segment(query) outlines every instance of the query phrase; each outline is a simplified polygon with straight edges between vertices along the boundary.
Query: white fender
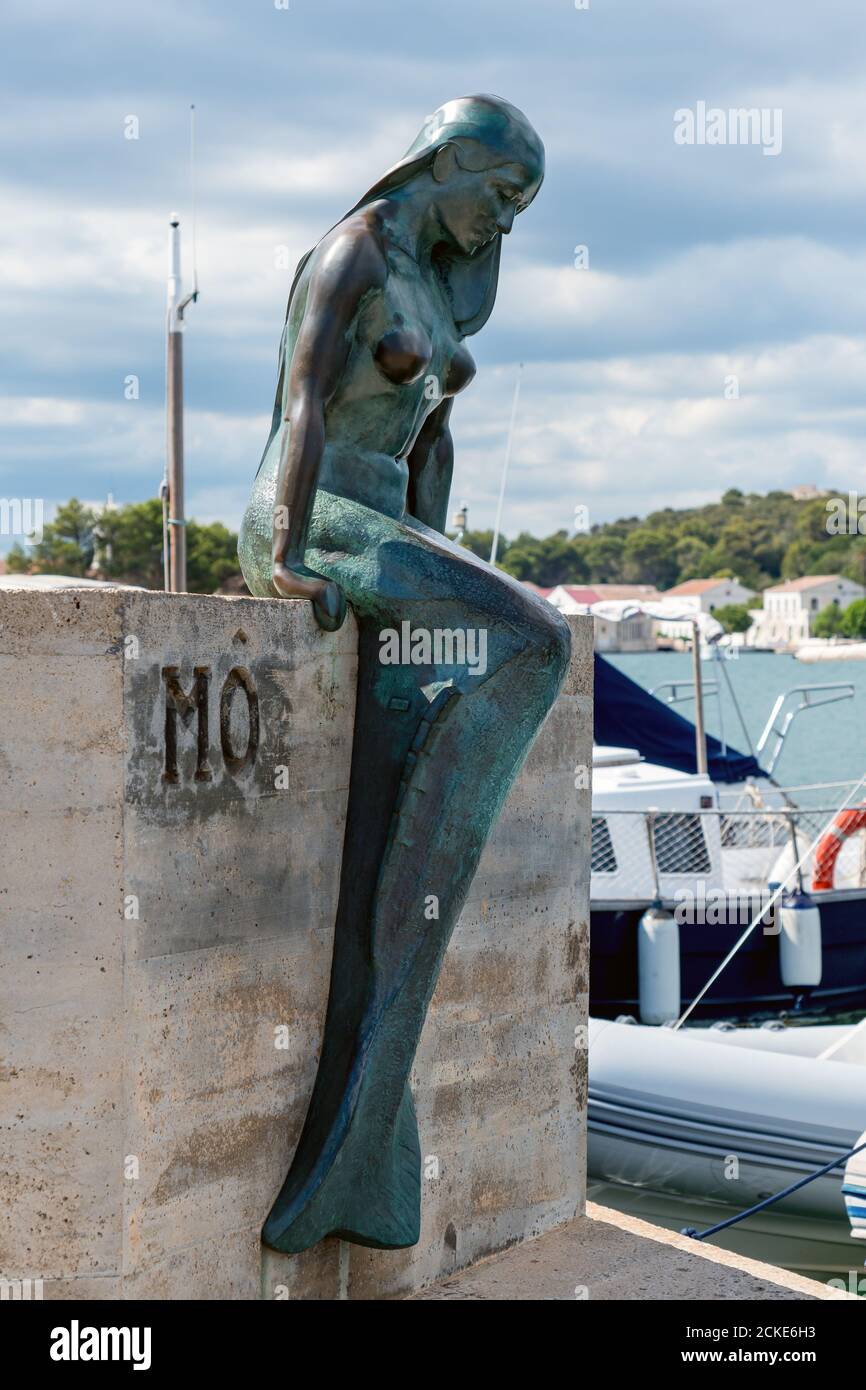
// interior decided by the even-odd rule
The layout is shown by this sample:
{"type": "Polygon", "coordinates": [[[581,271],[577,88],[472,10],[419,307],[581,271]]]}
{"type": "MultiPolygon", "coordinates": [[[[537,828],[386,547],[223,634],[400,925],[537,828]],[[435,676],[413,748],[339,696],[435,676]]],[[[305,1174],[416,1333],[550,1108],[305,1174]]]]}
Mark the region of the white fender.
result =
{"type": "Polygon", "coordinates": [[[811,897],[804,893],[785,894],[780,900],[777,909],[780,926],[779,939],[779,958],[781,979],[784,985],[791,988],[818,986],[822,977],[822,935],[820,911],[811,897]]]}
{"type": "Polygon", "coordinates": [[[638,972],[640,1015],[642,1023],[659,1025],[676,1020],[680,1013],[680,957],[679,928],[672,914],[654,905],[644,912],[638,924],[638,972]]]}

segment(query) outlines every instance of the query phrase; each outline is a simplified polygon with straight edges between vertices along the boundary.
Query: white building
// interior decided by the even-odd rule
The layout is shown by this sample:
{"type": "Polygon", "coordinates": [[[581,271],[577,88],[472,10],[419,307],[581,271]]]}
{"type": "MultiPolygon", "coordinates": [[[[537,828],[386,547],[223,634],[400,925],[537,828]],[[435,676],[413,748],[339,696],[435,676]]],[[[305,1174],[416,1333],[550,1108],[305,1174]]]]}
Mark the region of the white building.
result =
{"type": "Polygon", "coordinates": [[[797,485],[789,490],[789,494],[795,501],[810,501],[830,495],[825,489],[819,489],[816,484],[811,483],[797,485]]]}
{"type": "Polygon", "coordinates": [[[773,586],[764,591],[763,610],[755,613],[755,622],[747,635],[748,645],[784,647],[795,646],[811,636],[811,623],[816,615],[834,603],[842,610],[855,600],[866,596],[866,587],[838,575],[814,575],[806,576],[773,586]]]}
{"type": "MultiPolygon", "coordinates": [[[[657,603],[659,599],[658,591],[651,585],[637,585],[597,583],[587,586],[560,585],[549,591],[538,591],[560,611],[566,613],[588,613],[593,604],[608,601],[625,601],[657,603]]],[[[653,619],[644,614],[638,614],[617,623],[594,614],[594,646],[598,652],[628,652],[651,651],[656,649],[653,619]]]]}
{"type": "MultiPolygon", "coordinates": [[[[663,612],[666,607],[679,617],[685,612],[693,611],[696,617],[701,613],[713,614],[717,609],[733,604],[747,604],[756,597],[756,592],[743,585],[735,578],[722,578],[716,577],[686,581],[661,594],[659,604],[663,612]]],[[[690,621],[658,620],[656,626],[659,637],[691,639],[693,631],[690,621]]]]}

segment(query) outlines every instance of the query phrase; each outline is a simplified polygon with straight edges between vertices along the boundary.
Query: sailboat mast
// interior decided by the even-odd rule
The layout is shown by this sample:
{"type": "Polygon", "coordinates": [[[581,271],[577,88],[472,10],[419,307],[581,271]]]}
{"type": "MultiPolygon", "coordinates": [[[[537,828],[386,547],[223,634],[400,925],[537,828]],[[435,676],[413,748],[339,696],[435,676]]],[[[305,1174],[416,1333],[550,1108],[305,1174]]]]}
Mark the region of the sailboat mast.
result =
{"type": "Polygon", "coordinates": [[[184,493],[184,410],[183,387],[183,334],[185,309],[198,298],[196,242],[195,104],[190,106],[190,190],[192,207],[193,269],[193,289],[184,297],[182,292],[180,220],[176,212],[170,215],[167,308],[166,399],[166,466],[162,489],[165,556],[164,560],[166,590],[174,593],[187,591],[187,550],[184,493]]]}
{"type": "Polygon", "coordinates": [[[513,396],[511,416],[498,500],[490,558],[490,564],[495,566],[499,540],[507,476],[511,458],[523,368],[523,363],[520,362],[513,396]]]}
{"type": "Polygon", "coordinates": [[[693,633],[693,668],[695,699],[695,711],[696,769],[698,774],[704,776],[708,775],[708,764],[701,662],[701,633],[699,623],[696,618],[692,623],[693,633]]]}
{"type": "Polygon", "coordinates": [[[184,501],[183,359],[183,332],[180,233],[179,217],[173,213],[170,218],[168,292],[166,378],[166,433],[168,501],[169,592],[185,592],[187,571],[184,501]]]}

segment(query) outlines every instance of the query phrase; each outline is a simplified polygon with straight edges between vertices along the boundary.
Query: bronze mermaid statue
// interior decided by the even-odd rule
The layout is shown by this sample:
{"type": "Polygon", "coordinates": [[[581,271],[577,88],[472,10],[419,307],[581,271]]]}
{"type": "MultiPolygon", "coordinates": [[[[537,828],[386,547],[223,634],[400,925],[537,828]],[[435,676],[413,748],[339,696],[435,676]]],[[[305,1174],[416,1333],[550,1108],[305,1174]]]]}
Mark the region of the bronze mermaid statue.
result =
{"type": "Polygon", "coordinates": [[[444,536],[453,461],[449,417],[454,399],[476,371],[465,341],[487,322],[496,294],[502,239],[542,185],[544,146],[524,115],[500,97],[474,96],[448,102],[430,117],[403,159],[388,171],[300,262],[289,297],[270,435],[241,528],[239,552],[245,580],[254,596],[309,599],[321,628],[336,630],[350,603],[358,625],[359,659],[353,750],[328,1007],[316,1081],[292,1165],[263,1229],[265,1244],[287,1253],[300,1252],[329,1235],[376,1248],[410,1247],[420,1236],[421,1156],[409,1074],[446,947],[500,808],[563,681],[570,649],[569,628],[554,608],[444,536]]]}

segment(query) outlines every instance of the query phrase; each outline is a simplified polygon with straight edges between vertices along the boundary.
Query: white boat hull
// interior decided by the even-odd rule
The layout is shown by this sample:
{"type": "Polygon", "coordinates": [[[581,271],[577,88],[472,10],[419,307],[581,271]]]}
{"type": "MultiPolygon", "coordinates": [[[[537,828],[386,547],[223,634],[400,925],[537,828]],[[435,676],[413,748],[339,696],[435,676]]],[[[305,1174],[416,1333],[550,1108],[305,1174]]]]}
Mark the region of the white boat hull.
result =
{"type": "MultiPolygon", "coordinates": [[[[866,1067],[851,1060],[822,1059],[819,1054],[855,1030],[823,1027],[768,1030],[660,1029],[591,1019],[590,1038],[589,1169],[591,1180],[744,1210],[843,1154],[857,1142],[866,1123],[866,1067]]],[[[786,1198],[777,1210],[789,1216],[840,1224],[840,1231],[849,1232],[839,1168],[786,1198]]],[[[852,1259],[857,1264],[858,1245],[851,1241],[852,1259]]]]}

